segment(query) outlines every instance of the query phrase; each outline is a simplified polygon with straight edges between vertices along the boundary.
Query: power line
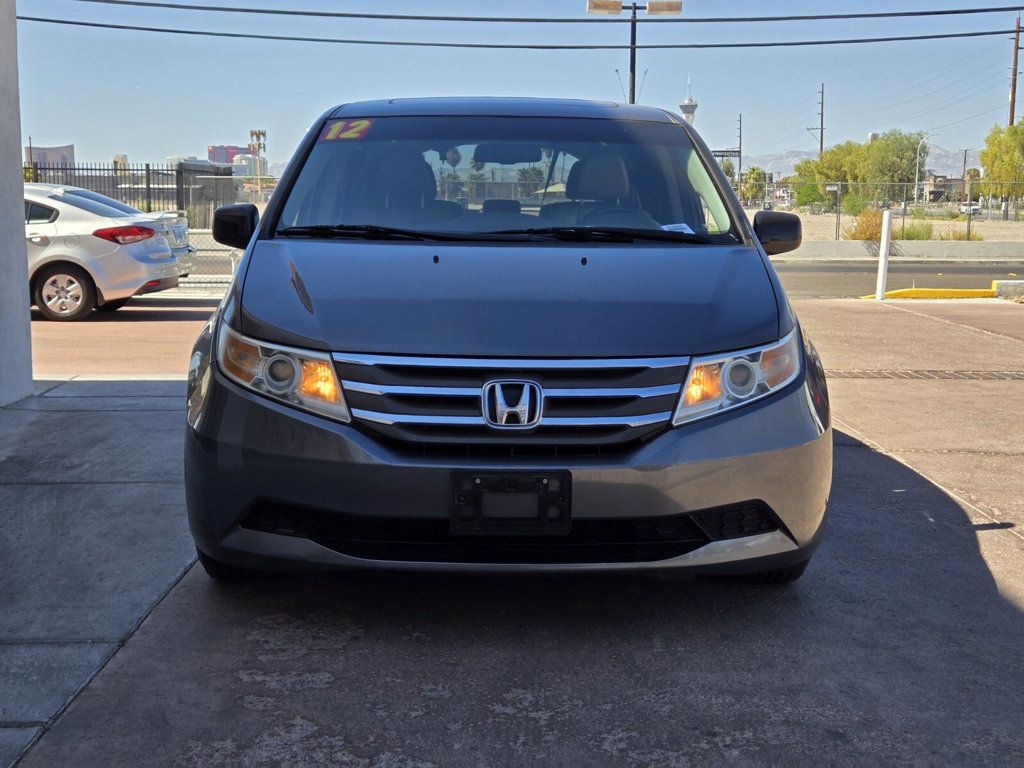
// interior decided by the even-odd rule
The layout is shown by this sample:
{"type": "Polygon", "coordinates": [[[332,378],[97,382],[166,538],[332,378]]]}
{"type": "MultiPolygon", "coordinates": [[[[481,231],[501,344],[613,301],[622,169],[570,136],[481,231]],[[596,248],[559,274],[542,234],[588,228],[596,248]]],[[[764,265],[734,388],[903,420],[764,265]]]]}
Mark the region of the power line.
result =
{"type": "MultiPolygon", "coordinates": [[[[419,15],[253,8],[188,4],[142,0],[74,0],[78,2],[135,7],[208,12],[333,18],[488,23],[609,24],[630,24],[629,19],[515,17],[496,17],[419,15]]],[[[958,16],[1024,11],[1024,5],[972,8],[882,12],[844,13],[747,17],[694,17],[638,18],[638,23],[666,24],[670,23],[701,24],[784,22],[958,16]]]]}
{"type": "MultiPolygon", "coordinates": [[[[142,32],[222,38],[376,46],[479,49],[548,50],[627,50],[634,46],[627,44],[550,44],[528,43],[514,44],[384,40],[332,38],[180,29],[69,20],[17,15],[17,20],[60,25],[142,32]]],[[[881,43],[973,38],[1012,34],[1012,30],[995,30],[991,31],[947,33],[923,35],[819,40],[668,44],[638,44],[634,48],[654,50],[772,48],[855,45],[881,43]]]]}

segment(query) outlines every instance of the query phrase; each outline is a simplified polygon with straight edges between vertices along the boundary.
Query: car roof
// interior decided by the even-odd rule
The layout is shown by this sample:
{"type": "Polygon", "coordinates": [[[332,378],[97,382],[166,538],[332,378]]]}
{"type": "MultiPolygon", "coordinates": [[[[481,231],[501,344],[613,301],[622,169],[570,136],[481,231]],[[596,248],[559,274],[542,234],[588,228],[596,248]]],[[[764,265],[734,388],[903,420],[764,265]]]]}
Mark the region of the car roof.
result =
{"type": "Polygon", "coordinates": [[[667,123],[679,123],[681,119],[664,110],[646,106],[620,104],[615,102],[568,99],[511,97],[435,97],[431,98],[402,98],[356,102],[338,106],[329,113],[331,117],[440,116],[493,116],[526,117],[600,118],[667,123]]]}

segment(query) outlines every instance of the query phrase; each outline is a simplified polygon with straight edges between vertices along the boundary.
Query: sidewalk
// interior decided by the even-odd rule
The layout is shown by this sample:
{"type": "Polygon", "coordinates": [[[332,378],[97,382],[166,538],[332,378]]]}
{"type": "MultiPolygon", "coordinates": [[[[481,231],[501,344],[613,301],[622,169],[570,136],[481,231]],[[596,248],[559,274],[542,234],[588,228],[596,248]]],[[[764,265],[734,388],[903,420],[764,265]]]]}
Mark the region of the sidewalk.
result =
{"type": "Polygon", "coordinates": [[[234,590],[211,582],[196,568],[185,524],[181,475],[182,381],[46,381],[35,397],[0,411],[0,499],[8,512],[0,552],[5,568],[0,594],[0,766],[36,740],[23,765],[456,765],[509,764],[666,765],[735,763],[932,764],[1021,763],[1024,759],[1024,672],[1017,663],[1024,628],[1024,306],[1005,302],[885,302],[820,300],[794,302],[829,370],[836,424],[836,472],[828,537],[805,578],[788,589],[766,591],[728,582],[673,583],[642,578],[503,579],[375,574],[288,577],[234,590]]]}

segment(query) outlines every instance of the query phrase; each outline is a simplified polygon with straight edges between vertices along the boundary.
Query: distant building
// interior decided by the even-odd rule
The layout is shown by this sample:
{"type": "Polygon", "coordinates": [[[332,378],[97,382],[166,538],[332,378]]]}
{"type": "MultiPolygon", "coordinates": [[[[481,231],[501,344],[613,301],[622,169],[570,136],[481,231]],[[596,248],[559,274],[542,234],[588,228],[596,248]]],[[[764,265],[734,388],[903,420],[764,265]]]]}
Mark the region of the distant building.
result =
{"type": "Polygon", "coordinates": [[[73,167],[75,163],[75,153],[74,144],[52,147],[29,146],[24,148],[25,162],[29,164],[34,163],[63,167],[73,167]]]}
{"type": "Polygon", "coordinates": [[[235,145],[208,145],[208,160],[214,163],[233,164],[234,159],[237,155],[249,153],[249,148],[235,145]]]}
{"type": "Polygon", "coordinates": [[[880,140],[880,133],[876,132],[869,132],[867,139],[867,143],[873,143],[880,140]]]}
{"type": "Polygon", "coordinates": [[[267,163],[266,158],[245,153],[236,155],[232,163],[234,175],[245,176],[267,176],[267,163]]]}
{"type": "Polygon", "coordinates": [[[112,158],[112,163],[115,169],[122,170],[126,169],[128,164],[127,154],[115,154],[112,158]]]}
{"type": "Polygon", "coordinates": [[[934,202],[950,200],[958,200],[964,195],[964,178],[933,174],[927,176],[922,185],[922,194],[924,199],[929,202],[934,202]]]}
{"type": "Polygon", "coordinates": [[[692,83],[688,76],[687,89],[687,97],[680,105],[680,111],[685,120],[693,125],[695,119],[695,115],[699,105],[692,95],[692,83]]]}

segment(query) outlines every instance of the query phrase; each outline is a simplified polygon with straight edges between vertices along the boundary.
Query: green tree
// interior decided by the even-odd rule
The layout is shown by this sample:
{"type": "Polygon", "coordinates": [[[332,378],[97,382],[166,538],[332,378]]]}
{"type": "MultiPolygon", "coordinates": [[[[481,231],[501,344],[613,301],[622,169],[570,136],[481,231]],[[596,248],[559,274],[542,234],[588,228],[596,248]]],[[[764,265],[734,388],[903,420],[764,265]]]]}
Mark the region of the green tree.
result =
{"type": "Polygon", "coordinates": [[[1004,197],[1019,197],[1024,189],[1024,122],[1007,127],[995,125],[986,138],[985,145],[980,154],[981,163],[984,171],[984,193],[1004,197]]]}
{"type": "Polygon", "coordinates": [[[457,147],[453,147],[448,149],[445,155],[445,163],[452,168],[453,175],[455,175],[457,166],[461,163],[462,157],[457,147]]]}
{"type": "Polygon", "coordinates": [[[745,174],[740,187],[740,197],[744,200],[759,200],[764,196],[767,177],[765,171],[759,167],[755,166],[749,169],[745,174]]]}
{"type": "Polygon", "coordinates": [[[723,172],[730,181],[734,181],[736,173],[734,165],[730,159],[727,158],[722,160],[721,167],[723,172]]]}
{"type": "Polygon", "coordinates": [[[520,183],[528,183],[532,184],[536,183],[543,184],[545,178],[543,170],[536,166],[521,167],[517,171],[517,178],[520,183]]]}

